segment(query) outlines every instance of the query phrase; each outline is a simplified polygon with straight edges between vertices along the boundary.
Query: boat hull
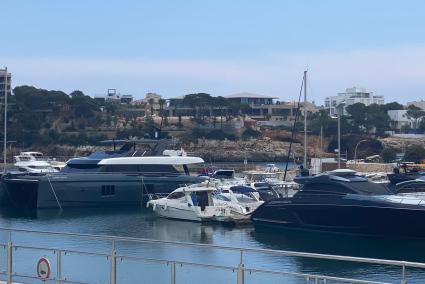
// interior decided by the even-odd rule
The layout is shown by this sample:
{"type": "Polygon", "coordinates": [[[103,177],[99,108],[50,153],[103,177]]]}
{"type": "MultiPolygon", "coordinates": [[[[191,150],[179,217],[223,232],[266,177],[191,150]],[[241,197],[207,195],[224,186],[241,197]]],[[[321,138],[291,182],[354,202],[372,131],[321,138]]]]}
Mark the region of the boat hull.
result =
{"type": "Polygon", "coordinates": [[[34,208],[38,209],[47,208],[86,207],[105,206],[142,205],[149,200],[149,196],[168,194],[181,185],[200,182],[200,178],[182,175],[178,176],[148,177],[138,175],[126,174],[104,174],[94,173],[92,174],[63,174],[40,176],[35,177],[29,176],[25,176],[11,177],[3,179],[2,185],[5,197],[3,201],[7,205],[18,207],[34,208]]]}
{"type": "Polygon", "coordinates": [[[252,215],[252,220],[255,225],[269,225],[286,228],[294,228],[323,231],[368,235],[396,236],[425,238],[425,210],[417,206],[394,206],[386,204],[359,204],[355,202],[325,203],[316,204],[310,203],[299,203],[293,202],[289,199],[276,199],[268,202],[258,208],[252,215]]]}
{"type": "Polygon", "coordinates": [[[201,217],[197,215],[194,211],[189,208],[186,210],[184,209],[171,206],[159,205],[159,204],[155,206],[155,212],[159,217],[171,219],[185,220],[187,221],[204,222],[213,221],[211,217],[201,217]]]}

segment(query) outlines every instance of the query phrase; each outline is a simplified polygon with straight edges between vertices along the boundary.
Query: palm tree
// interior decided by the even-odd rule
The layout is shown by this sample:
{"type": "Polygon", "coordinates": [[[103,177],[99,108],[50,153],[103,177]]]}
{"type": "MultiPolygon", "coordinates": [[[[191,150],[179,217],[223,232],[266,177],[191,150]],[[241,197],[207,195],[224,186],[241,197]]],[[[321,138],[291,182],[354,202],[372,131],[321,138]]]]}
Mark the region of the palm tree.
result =
{"type": "Polygon", "coordinates": [[[227,99],[221,96],[217,96],[219,97],[214,98],[212,102],[214,106],[216,106],[219,108],[220,112],[220,128],[224,127],[223,126],[223,109],[229,105],[229,103],[227,99]]]}
{"type": "Polygon", "coordinates": [[[150,108],[150,115],[153,116],[153,111],[154,111],[153,107],[154,103],[154,99],[152,98],[151,97],[148,101],[150,108]]]}
{"type": "Polygon", "coordinates": [[[163,116],[163,109],[166,102],[167,101],[163,99],[159,99],[158,104],[159,102],[160,109],[160,113],[162,119],[163,116]]]}

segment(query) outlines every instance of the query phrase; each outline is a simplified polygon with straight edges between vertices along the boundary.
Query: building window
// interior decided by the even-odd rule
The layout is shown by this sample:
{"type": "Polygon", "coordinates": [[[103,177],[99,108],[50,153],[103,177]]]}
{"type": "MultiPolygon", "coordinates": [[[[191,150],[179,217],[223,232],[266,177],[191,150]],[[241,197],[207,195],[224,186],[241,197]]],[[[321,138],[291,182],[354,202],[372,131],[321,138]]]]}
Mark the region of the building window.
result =
{"type": "Polygon", "coordinates": [[[115,195],[115,186],[113,185],[102,185],[102,188],[101,193],[102,197],[113,196],[115,195]]]}

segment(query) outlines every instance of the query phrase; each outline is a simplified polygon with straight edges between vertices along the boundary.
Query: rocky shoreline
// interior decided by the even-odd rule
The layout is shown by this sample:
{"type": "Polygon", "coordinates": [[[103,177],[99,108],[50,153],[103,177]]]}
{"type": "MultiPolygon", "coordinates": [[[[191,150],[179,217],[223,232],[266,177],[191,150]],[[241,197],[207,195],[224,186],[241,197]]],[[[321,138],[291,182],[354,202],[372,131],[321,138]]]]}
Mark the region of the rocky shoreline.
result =
{"type": "MultiPolygon", "coordinates": [[[[268,139],[241,141],[224,141],[200,139],[197,143],[191,143],[188,145],[183,145],[185,150],[192,155],[198,156],[202,157],[205,161],[212,162],[225,162],[229,161],[236,162],[243,162],[245,159],[251,162],[278,161],[285,162],[287,158],[287,152],[289,148],[289,142],[271,141],[273,140],[268,139]]],[[[290,161],[294,161],[293,157],[299,157],[303,150],[302,145],[298,143],[293,143],[292,148],[293,153],[290,158],[290,161]]]]}
{"type": "MultiPolygon", "coordinates": [[[[290,142],[274,140],[267,138],[262,139],[257,139],[233,141],[227,140],[218,140],[198,139],[198,141],[185,144],[177,143],[176,148],[182,148],[191,155],[202,157],[207,162],[242,162],[246,159],[249,162],[286,162],[290,142]]],[[[90,145],[77,147],[65,145],[51,145],[46,147],[35,147],[30,150],[43,152],[46,156],[67,158],[79,156],[86,156],[98,150],[112,150],[112,146],[92,146],[90,145]]],[[[409,145],[418,144],[425,147],[425,140],[419,139],[408,139],[393,137],[379,139],[385,147],[392,147],[401,150],[409,145]]],[[[317,137],[309,137],[308,157],[334,157],[334,153],[323,153],[318,146],[317,137]]],[[[292,152],[289,160],[290,162],[302,160],[304,149],[302,144],[295,141],[292,145],[292,152]]],[[[18,149],[14,153],[9,153],[9,157],[18,154],[18,149]]]]}

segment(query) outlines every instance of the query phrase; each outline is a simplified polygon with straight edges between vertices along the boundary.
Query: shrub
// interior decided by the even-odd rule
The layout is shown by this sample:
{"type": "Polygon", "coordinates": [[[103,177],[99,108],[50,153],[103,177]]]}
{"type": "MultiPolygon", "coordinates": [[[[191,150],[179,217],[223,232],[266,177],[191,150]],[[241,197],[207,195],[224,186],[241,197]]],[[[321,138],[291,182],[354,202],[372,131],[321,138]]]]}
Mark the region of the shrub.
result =
{"type": "Polygon", "coordinates": [[[383,149],[380,155],[384,162],[388,163],[393,162],[396,158],[397,151],[393,148],[392,147],[388,147],[383,149]]]}
{"type": "Polygon", "coordinates": [[[417,145],[411,145],[413,146],[409,146],[406,151],[404,157],[404,161],[412,162],[416,163],[420,163],[421,161],[425,159],[425,149],[423,146],[417,145]]]}

